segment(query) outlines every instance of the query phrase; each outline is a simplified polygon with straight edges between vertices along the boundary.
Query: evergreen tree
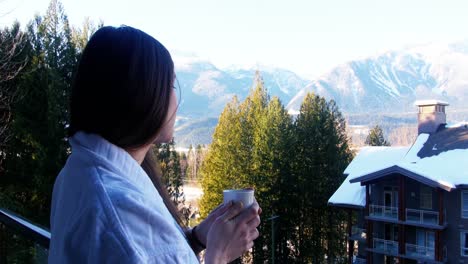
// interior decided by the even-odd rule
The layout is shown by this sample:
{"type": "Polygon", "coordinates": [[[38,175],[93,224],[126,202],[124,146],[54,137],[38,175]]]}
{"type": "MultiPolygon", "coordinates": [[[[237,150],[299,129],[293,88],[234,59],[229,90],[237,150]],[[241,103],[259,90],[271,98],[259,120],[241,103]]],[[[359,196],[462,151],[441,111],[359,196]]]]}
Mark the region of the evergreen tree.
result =
{"type": "Polygon", "coordinates": [[[188,162],[187,171],[187,175],[189,180],[194,181],[198,181],[199,179],[200,173],[200,169],[203,161],[205,157],[206,152],[202,145],[198,144],[195,149],[194,149],[192,145],[189,146],[188,154],[187,155],[187,164],[188,162]]]}
{"type": "MultiPolygon", "coordinates": [[[[11,27],[0,29],[0,207],[4,207],[13,208],[13,204],[18,203],[16,200],[15,189],[12,183],[15,179],[7,175],[3,163],[7,156],[7,150],[14,135],[12,124],[14,113],[14,106],[18,100],[22,97],[19,85],[21,77],[26,71],[26,66],[29,59],[29,52],[30,52],[27,33],[21,30],[19,23],[14,23],[11,27]]],[[[32,245],[31,242],[15,235],[3,225],[0,224],[0,263],[17,263],[32,262],[33,256],[30,251],[32,245]]]]}
{"type": "MultiPolygon", "coordinates": [[[[279,185],[282,174],[289,174],[288,152],[290,147],[291,125],[291,119],[277,97],[270,101],[267,91],[259,74],[257,71],[252,90],[244,102],[238,104],[236,98],[224,109],[213,137],[213,141],[202,167],[202,187],[204,191],[200,204],[202,217],[207,215],[215,206],[222,202],[222,189],[254,187],[257,200],[262,205],[264,216],[270,217],[281,212],[280,207],[279,185]]],[[[262,235],[256,240],[252,257],[254,263],[263,263],[270,259],[272,249],[271,222],[263,222],[259,228],[262,235]]]]}
{"type": "Polygon", "coordinates": [[[28,47],[30,59],[18,84],[18,89],[22,97],[15,103],[13,108],[12,131],[14,136],[5,150],[5,178],[8,183],[4,186],[13,202],[5,205],[30,219],[45,226],[49,225],[50,202],[54,179],[66,160],[68,145],[65,139],[66,135],[65,128],[68,123],[68,104],[73,71],[77,62],[76,51],[71,39],[68,21],[61,4],[57,1],[51,1],[45,17],[38,16],[28,25],[28,47]]]}
{"type": "Polygon", "coordinates": [[[223,197],[222,190],[227,189],[243,188],[239,179],[239,167],[237,163],[238,151],[238,146],[240,145],[241,129],[240,123],[239,104],[235,96],[231,102],[227,104],[221,115],[217,126],[214,132],[212,143],[207,153],[206,158],[201,170],[201,184],[204,193],[200,201],[200,213],[203,218],[207,216],[213,209],[223,201],[223,197]]]}
{"type": "MultiPolygon", "coordinates": [[[[11,124],[10,129],[12,137],[1,151],[4,156],[4,172],[1,178],[0,197],[0,206],[8,208],[33,221],[47,227],[49,223],[51,196],[54,180],[64,163],[69,152],[65,130],[68,123],[68,104],[73,72],[77,62],[76,50],[74,45],[71,41],[70,30],[67,18],[60,2],[53,0],[50,4],[45,17],[37,16],[27,27],[27,40],[24,48],[28,61],[20,75],[14,81],[19,96],[12,106],[11,124]]],[[[34,255],[34,250],[23,246],[12,247],[9,253],[13,255],[21,256],[19,262],[31,262],[34,255]]],[[[17,236],[10,236],[11,241],[17,241],[17,236]]],[[[8,261],[15,262],[16,257],[8,261]]]]}
{"type": "Polygon", "coordinates": [[[180,161],[180,156],[175,149],[175,143],[173,139],[170,143],[160,144],[154,147],[153,150],[158,158],[162,174],[162,180],[165,185],[167,190],[175,205],[179,207],[183,206],[185,201],[185,197],[182,189],[183,185],[182,172],[180,161]]]}
{"type": "Polygon", "coordinates": [[[288,204],[292,206],[285,225],[292,229],[287,232],[291,235],[290,240],[294,249],[295,261],[302,262],[323,263],[327,255],[327,263],[334,263],[338,257],[344,256],[346,238],[344,236],[345,232],[339,228],[344,219],[340,212],[327,206],[328,199],[344,180],[342,173],[351,159],[351,153],[349,149],[345,128],[345,122],[334,101],[327,102],[324,98],[309,93],[304,99],[295,124],[294,139],[295,137],[294,158],[292,165],[293,177],[285,181],[293,181],[285,186],[296,188],[293,195],[286,198],[288,204]]]}
{"type": "Polygon", "coordinates": [[[194,180],[195,176],[195,168],[194,163],[195,155],[194,153],[192,144],[190,144],[187,154],[187,167],[186,171],[187,179],[191,181],[192,180],[194,180]]]}
{"type": "Polygon", "coordinates": [[[187,179],[188,181],[188,174],[187,176],[188,168],[188,161],[187,154],[185,152],[181,152],[180,157],[181,176],[181,178],[186,181],[187,179]]]}
{"type": "Polygon", "coordinates": [[[220,203],[222,202],[222,190],[225,189],[255,187],[259,183],[253,172],[253,162],[254,136],[259,133],[258,124],[265,114],[269,99],[259,73],[257,72],[253,87],[248,97],[240,105],[237,101],[236,97],[228,104],[221,115],[213,136],[213,140],[202,169],[202,187],[204,191],[201,201],[201,212],[203,218],[220,203]]]}
{"type": "Polygon", "coordinates": [[[382,130],[380,126],[377,125],[371,129],[368,136],[366,137],[365,144],[371,146],[390,146],[390,144],[385,138],[382,130]]]}
{"type": "Polygon", "coordinates": [[[71,33],[73,42],[80,53],[83,51],[87,43],[90,38],[99,28],[103,27],[103,23],[101,20],[97,26],[89,17],[85,17],[85,18],[82,24],[82,27],[73,27],[71,33]]]}
{"type": "Polygon", "coordinates": [[[278,233],[278,228],[272,230],[272,221],[278,227],[278,219],[282,218],[285,212],[283,209],[286,205],[281,203],[281,196],[284,194],[281,192],[282,178],[290,174],[289,159],[290,155],[292,120],[278,98],[274,97],[269,103],[266,109],[266,113],[257,123],[256,133],[254,137],[252,161],[252,174],[255,185],[256,196],[263,209],[263,216],[267,219],[273,219],[269,221],[264,220],[259,228],[263,235],[257,239],[255,243],[253,259],[255,263],[263,263],[271,259],[273,249],[275,252],[275,259],[280,262],[278,246],[280,241],[278,234],[272,238],[272,233],[278,233]],[[273,241],[276,247],[272,249],[273,241]]]}
{"type": "Polygon", "coordinates": [[[201,146],[203,145],[198,144],[194,152],[195,155],[194,160],[194,170],[193,179],[197,181],[199,180],[201,166],[205,156],[205,152],[206,152],[204,147],[201,146]]]}
{"type": "Polygon", "coordinates": [[[12,116],[12,107],[19,96],[18,85],[19,77],[22,74],[28,60],[28,45],[27,34],[20,30],[20,24],[15,22],[11,28],[5,28],[0,30],[0,176],[3,171],[2,163],[5,157],[5,149],[12,136],[11,126],[12,116]]]}

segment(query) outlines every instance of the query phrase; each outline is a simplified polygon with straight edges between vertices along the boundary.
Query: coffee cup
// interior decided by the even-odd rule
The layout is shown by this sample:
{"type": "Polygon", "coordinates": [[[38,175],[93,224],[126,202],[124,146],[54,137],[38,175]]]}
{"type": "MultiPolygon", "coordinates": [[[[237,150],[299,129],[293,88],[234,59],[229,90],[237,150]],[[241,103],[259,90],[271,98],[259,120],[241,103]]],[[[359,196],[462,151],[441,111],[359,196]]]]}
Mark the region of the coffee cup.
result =
{"type": "Polygon", "coordinates": [[[254,190],[252,189],[239,189],[235,190],[224,190],[223,193],[223,202],[226,204],[231,201],[237,202],[241,201],[244,207],[245,208],[249,207],[253,204],[254,200],[254,190]]]}

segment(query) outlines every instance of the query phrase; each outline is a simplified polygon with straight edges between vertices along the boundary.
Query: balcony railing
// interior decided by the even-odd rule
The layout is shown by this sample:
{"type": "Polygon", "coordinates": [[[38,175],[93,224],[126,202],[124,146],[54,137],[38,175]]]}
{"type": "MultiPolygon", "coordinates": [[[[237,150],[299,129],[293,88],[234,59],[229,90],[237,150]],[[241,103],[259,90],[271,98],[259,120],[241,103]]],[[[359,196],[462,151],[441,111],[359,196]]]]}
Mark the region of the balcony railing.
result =
{"type": "Polygon", "coordinates": [[[406,221],[411,222],[413,222],[423,224],[433,224],[437,225],[439,222],[439,213],[434,211],[425,210],[411,209],[406,209],[406,221]]]}
{"type": "Polygon", "coordinates": [[[366,239],[366,230],[363,228],[359,227],[355,225],[353,227],[352,225],[351,235],[350,239],[351,238],[355,240],[358,239],[366,239]]]}
{"type": "Polygon", "coordinates": [[[435,250],[434,248],[410,244],[406,244],[406,255],[416,257],[422,257],[427,258],[434,259],[435,254],[435,250]]]}
{"type": "MultiPolygon", "coordinates": [[[[48,230],[37,225],[8,210],[0,208],[0,232],[8,230],[12,232],[16,235],[17,234],[21,235],[25,238],[34,242],[35,254],[35,258],[34,263],[47,263],[48,251],[51,235],[48,230]]],[[[9,254],[6,248],[3,248],[7,252],[3,252],[4,256],[0,251],[0,263],[2,263],[2,257],[7,258],[9,254]]],[[[0,241],[0,243],[7,243],[7,241],[0,241]]],[[[0,233],[0,238],[2,235],[0,233]]]]}
{"type": "Polygon", "coordinates": [[[356,257],[353,262],[353,264],[365,264],[367,263],[366,260],[367,259],[356,257]]]}
{"type": "Polygon", "coordinates": [[[398,207],[392,207],[377,205],[369,205],[369,215],[374,217],[389,218],[394,219],[398,219],[398,207]]]}
{"type": "Polygon", "coordinates": [[[387,254],[396,255],[398,254],[398,242],[394,241],[381,239],[377,238],[374,238],[373,241],[373,245],[374,249],[382,251],[387,254]]]}

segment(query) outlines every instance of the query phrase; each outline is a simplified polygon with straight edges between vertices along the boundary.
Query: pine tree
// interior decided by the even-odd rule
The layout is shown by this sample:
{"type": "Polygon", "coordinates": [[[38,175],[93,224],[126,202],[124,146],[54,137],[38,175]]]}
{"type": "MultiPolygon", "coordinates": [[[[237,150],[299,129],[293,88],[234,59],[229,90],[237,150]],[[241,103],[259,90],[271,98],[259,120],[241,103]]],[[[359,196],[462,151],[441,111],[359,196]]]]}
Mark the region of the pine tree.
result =
{"type": "Polygon", "coordinates": [[[205,156],[205,148],[201,146],[203,145],[198,144],[194,152],[195,156],[194,159],[194,172],[193,179],[197,181],[199,180],[201,166],[205,156]]]}
{"type": "Polygon", "coordinates": [[[380,126],[377,125],[371,129],[368,136],[366,137],[365,144],[371,146],[390,146],[390,144],[385,138],[382,130],[380,126]]]}
{"type": "Polygon", "coordinates": [[[71,31],[72,40],[76,47],[79,52],[81,53],[84,49],[87,43],[90,38],[99,28],[103,27],[103,22],[101,21],[97,24],[88,17],[85,17],[81,27],[73,27],[71,31]]]}
{"type": "Polygon", "coordinates": [[[331,263],[344,254],[345,243],[344,232],[338,228],[343,218],[340,212],[328,207],[327,200],[339,186],[343,180],[342,173],[351,159],[345,128],[345,122],[334,101],[327,102],[324,98],[308,93],[301,106],[300,113],[295,123],[294,136],[295,140],[292,177],[286,181],[293,181],[285,186],[296,188],[293,195],[286,197],[287,203],[292,206],[286,225],[293,229],[286,231],[291,235],[290,239],[296,251],[292,252],[299,262],[325,263],[324,256],[327,256],[327,261],[331,263]]]}
{"type": "Polygon", "coordinates": [[[189,180],[194,180],[195,176],[195,168],[194,164],[195,156],[192,144],[190,144],[187,154],[187,168],[186,173],[188,181],[189,180]]]}
{"type": "Polygon", "coordinates": [[[257,72],[253,87],[248,97],[240,105],[237,101],[236,97],[228,104],[221,115],[213,136],[213,140],[207,155],[202,171],[202,187],[204,191],[200,204],[202,217],[206,216],[209,212],[222,202],[222,189],[254,187],[259,183],[253,172],[253,165],[252,160],[254,144],[254,138],[258,130],[258,124],[265,114],[269,99],[259,73],[257,72]]]}
{"type": "Polygon", "coordinates": [[[159,161],[162,174],[162,180],[165,185],[169,195],[176,206],[180,207],[184,205],[185,197],[182,189],[183,185],[182,172],[180,161],[180,156],[175,149],[175,143],[173,139],[170,143],[160,144],[156,145],[153,149],[159,161]]]}
{"type": "MultiPolygon", "coordinates": [[[[57,1],[51,1],[45,17],[37,16],[27,27],[27,42],[25,48],[27,52],[28,62],[15,84],[20,95],[12,106],[11,133],[14,135],[2,151],[5,155],[4,166],[5,170],[2,178],[0,206],[8,208],[31,220],[44,226],[49,226],[50,207],[52,190],[54,181],[64,163],[69,151],[65,132],[68,121],[68,104],[73,72],[77,63],[76,49],[71,41],[69,24],[61,4],[57,1]]],[[[29,253],[21,257],[21,262],[28,261],[34,254],[34,250],[17,247],[12,250],[29,253]]]]}
{"type": "Polygon", "coordinates": [[[279,262],[279,252],[278,248],[281,236],[276,235],[274,240],[275,248],[272,248],[273,243],[272,230],[275,235],[278,230],[278,221],[285,213],[283,209],[285,205],[281,203],[281,184],[281,179],[290,174],[290,168],[289,164],[291,137],[292,120],[278,98],[274,97],[268,104],[264,117],[258,120],[254,138],[252,160],[252,176],[254,177],[256,194],[257,199],[263,209],[263,216],[272,221],[263,221],[260,227],[262,235],[255,243],[253,259],[255,263],[263,263],[271,259],[272,254],[272,250],[275,250],[275,259],[279,262]],[[272,225],[277,226],[274,230],[271,229],[272,225]]]}
{"type": "Polygon", "coordinates": [[[200,213],[203,218],[207,216],[213,209],[223,201],[222,190],[227,189],[243,188],[239,179],[239,171],[237,162],[241,133],[239,108],[239,104],[235,96],[231,102],[227,104],[221,115],[217,126],[215,129],[212,142],[208,151],[201,170],[201,183],[203,191],[203,195],[200,201],[200,213]]]}
{"type": "MultiPolygon", "coordinates": [[[[278,98],[270,99],[259,73],[257,72],[251,92],[240,105],[236,98],[224,109],[213,137],[213,141],[202,167],[202,187],[204,191],[200,204],[202,217],[207,215],[215,206],[222,202],[222,189],[254,187],[257,200],[262,205],[264,216],[270,217],[281,212],[280,207],[279,187],[282,174],[289,174],[288,154],[292,123],[289,116],[278,98]]],[[[272,252],[271,222],[264,222],[260,227],[261,236],[256,240],[252,258],[254,263],[263,263],[270,258],[272,252]]]]}
{"type": "Polygon", "coordinates": [[[6,178],[16,179],[10,183],[12,195],[16,201],[8,206],[25,216],[45,226],[49,225],[50,202],[53,183],[57,174],[64,163],[67,155],[68,144],[65,140],[66,135],[65,130],[68,120],[68,104],[73,72],[77,62],[76,51],[70,36],[68,21],[60,2],[52,0],[46,14],[43,18],[38,16],[28,25],[29,54],[30,60],[18,84],[18,88],[22,96],[15,104],[13,109],[12,130],[15,135],[6,149],[5,172],[6,178]],[[25,195],[16,195],[20,193],[25,195]]]}
{"type": "Polygon", "coordinates": [[[19,23],[14,23],[11,28],[5,28],[0,31],[0,176],[4,170],[2,164],[5,157],[5,149],[9,141],[13,135],[11,130],[12,112],[12,108],[17,99],[20,98],[18,86],[19,78],[22,74],[28,60],[28,45],[27,34],[20,30],[20,26],[19,23]]]}

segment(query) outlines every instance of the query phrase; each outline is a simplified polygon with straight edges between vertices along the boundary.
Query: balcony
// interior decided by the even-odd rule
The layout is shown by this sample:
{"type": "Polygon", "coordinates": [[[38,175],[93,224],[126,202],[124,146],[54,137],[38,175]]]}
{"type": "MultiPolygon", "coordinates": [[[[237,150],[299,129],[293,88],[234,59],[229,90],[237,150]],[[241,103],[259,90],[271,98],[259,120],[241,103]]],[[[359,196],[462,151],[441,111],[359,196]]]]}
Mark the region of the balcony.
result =
{"type": "Polygon", "coordinates": [[[410,209],[406,209],[406,221],[409,222],[422,224],[437,225],[439,224],[439,213],[434,211],[424,210],[410,209]]]}
{"type": "Polygon", "coordinates": [[[398,255],[398,242],[394,241],[381,239],[377,238],[374,238],[373,241],[373,250],[376,251],[380,252],[384,254],[391,255],[398,255]]]}
{"type": "Polygon", "coordinates": [[[353,260],[353,264],[366,264],[366,259],[357,257],[353,260]]]}
{"type": "Polygon", "coordinates": [[[406,255],[409,257],[419,258],[434,259],[435,255],[435,249],[432,247],[428,247],[410,244],[406,244],[406,255]]]}
{"type": "Polygon", "coordinates": [[[359,227],[355,225],[353,227],[352,225],[351,236],[348,238],[351,240],[365,241],[367,236],[366,235],[366,230],[363,228],[359,227]]]}
{"type": "Polygon", "coordinates": [[[0,249],[0,263],[9,257],[17,257],[19,252],[12,252],[17,254],[17,255],[13,255],[5,245],[11,241],[7,240],[2,240],[9,238],[5,235],[8,233],[18,238],[20,237],[33,242],[34,246],[27,249],[35,252],[33,263],[47,263],[49,245],[51,236],[50,231],[37,225],[6,209],[0,208],[0,245],[5,242],[0,249]]]}
{"type": "Polygon", "coordinates": [[[369,216],[374,217],[399,220],[398,219],[398,207],[392,207],[377,205],[369,205],[369,216]]]}

